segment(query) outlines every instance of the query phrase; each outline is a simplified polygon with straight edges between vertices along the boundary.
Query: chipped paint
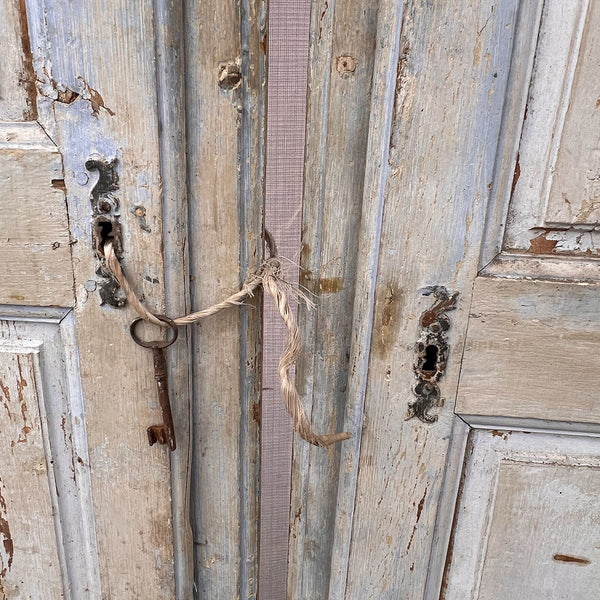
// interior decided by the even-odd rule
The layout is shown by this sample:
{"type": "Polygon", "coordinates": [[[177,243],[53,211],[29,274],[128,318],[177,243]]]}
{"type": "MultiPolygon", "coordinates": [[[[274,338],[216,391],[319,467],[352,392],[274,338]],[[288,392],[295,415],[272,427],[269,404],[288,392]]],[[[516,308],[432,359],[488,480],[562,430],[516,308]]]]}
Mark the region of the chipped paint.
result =
{"type": "Polygon", "coordinates": [[[586,566],[591,564],[591,560],[582,557],[578,557],[570,555],[560,554],[553,554],[553,560],[560,562],[575,564],[581,566],[586,566]]]}
{"type": "Polygon", "coordinates": [[[336,69],[338,73],[343,79],[347,79],[353,76],[357,68],[357,60],[350,55],[338,56],[336,64],[336,69]]]}
{"type": "Polygon", "coordinates": [[[320,278],[318,285],[319,293],[326,293],[324,294],[334,293],[338,292],[344,289],[344,285],[343,278],[339,277],[333,277],[329,278],[320,278]]]}
{"type": "Polygon", "coordinates": [[[3,493],[4,485],[1,478],[0,480],[0,536],[2,539],[2,548],[0,548],[0,580],[4,580],[13,563],[14,553],[14,546],[9,523],[7,519],[7,503],[3,493]]]}
{"type": "Polygon", "coordinates": [[[537,254],[550,254],[554,252],[554,250],[558,243],[558,240],[550,240],[546,238],[549,232],[545,231],[530,240],[530,246],[527,252],[537,254]]]}

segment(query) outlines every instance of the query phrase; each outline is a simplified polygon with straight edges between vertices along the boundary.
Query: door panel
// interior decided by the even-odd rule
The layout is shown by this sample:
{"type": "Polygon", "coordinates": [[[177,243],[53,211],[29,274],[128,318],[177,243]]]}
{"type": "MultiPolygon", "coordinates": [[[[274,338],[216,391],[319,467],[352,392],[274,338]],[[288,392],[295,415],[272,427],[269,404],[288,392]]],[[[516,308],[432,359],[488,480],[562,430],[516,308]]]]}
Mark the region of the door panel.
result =
{"type": "Polygon", "coordinates": [[[598,319],[598,300],[600,292],[597,284],[576,284],[561,282],[509,280],[500,278],[478,277],[475,284],[469,319],[469,328],[464,353],[456,412],[472,424],[494,417],[493,423],[516,426],[520,419],[527,419],[530,427],[537,421],[537,425],[559,426],[586,431],[594,430],[600,432],[600,407],[597,390],[600,386],[600,374],[597,368],[597,353],[600,336],[600,323],[598,319]]]}
{"type": "Polygon", "coordinates": [[[0,347],[0,371],[2,375],[2,402],[4,406],[0,420],[3,447],[0,468],[2,475],[0,505],[2,509],[0,520],[2,540],[1,562],[2,591],[6,597],[22,595],[47,599],[62,597],[63,589],[53,519],[53,507],[50,494],[53,466],[51,461],[46,462],[46,455],[51,456],[47,434],[42,428],[40,413],[45,417],[41,392],[37,383],[41,380],[37,346],[27,348],[24,343],[22,349],[0,347]],[[42,590],[39,581],[31,580],[30,573],[43,573],[45,582],[42,590]]]}
{"type": "Polygon", "coordinates": [[[567,598],[595,599],[600,581],[600,540],[598,536],[600,516],[600,440],[595,437],[577,437],[530,433],[518,433],[483,430],[473,430],[467,448],[462,486],[456,511],[457,521],[441,598],[445,600],[507,600],[511,598],[526,598],[530,600],[560,600],[567,598]]]}
{"type": "MultiPolygon", "coordinates": [[[[597,3],[582,0],[571,2],[545,2],[526,106],[518,121],[522,126],[516,157],[505,157],[501,167],[514,174],[509,190],[502,191],[506,200],[510,200],[505,229],[502,221],[491,225],[497,231],[504,231],[503,251],[510,254],[526,252],[533,255],[579,255],[588,257],[597,255],[596,208],[599,192],[597,182],[600,157],[598,149],[598,133],[600,114],[597,108],[597,65],[600,60],[600,9],[597,3]]],[[[503,205],[499,189],[494,203],[503,205]]],[[[504,260],[501,253],[496,262],[504,260]]]]}
{"type": "Polygon", "coordinates": [[[5,271],[5,279],[0,287],[0,304],[12,304],[42,306],[71,306],[74,302],[73,273],[61,154],[37,122],[26,123],[0,123],[0,195],[3,199],[0,205],[0,218],[4,231],[0,245],[0,263],[5,271]]]}
{"type": "MultiPolygon", "coordinates": [[[[598,585],[599,457],[600,409],[598,402],[597,352],[600,339],[598,324],[597,182],[598,160],[597,66],[600,62],[600,7],[597,3],[548,1],[544,4],[529,87],[523,112],[507,112],[505,130],[514,132],[500,140],[499,172],[514,173],[512,181],[495,187],[484,246],[489,250],[495,240],[504,239],[494,260],[483,259],[480,275],[475,279],[455,411],[474,428],[467,449],[442,598],[596,598],[598,585]]],[[[517,107],[519,97],[508,99],[517,107]]]]}
{"type": "Polygon", "coordinates": [[[100,598],[100,584],[92,499],[89,457],[74,335],[73,313],[64,309],[2,308],[0,312],[0,399],[3,405],[0,428],[3,449],[0,470],[2,482],[1,552],[0,587],[6,597],[59,598],[100,598]]]}

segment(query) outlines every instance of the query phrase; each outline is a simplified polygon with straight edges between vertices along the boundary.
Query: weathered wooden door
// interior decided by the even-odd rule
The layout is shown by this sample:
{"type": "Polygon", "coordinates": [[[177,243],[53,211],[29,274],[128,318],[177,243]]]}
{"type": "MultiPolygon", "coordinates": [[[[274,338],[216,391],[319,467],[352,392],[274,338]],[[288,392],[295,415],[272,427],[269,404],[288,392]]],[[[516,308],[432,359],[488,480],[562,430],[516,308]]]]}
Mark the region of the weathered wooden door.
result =
{"type": "MultiPolygon", "coordinates": [[[[598,79],[600,10],[585,0],[457,0],[315,0],[312,4],[300,283],[316,295],[318,311],[299,313],[305,351],[296,378],[316,430],[351,430],[352,439],[326,451],[295,440],[292,469],[287,594],[291,599],[594,598],[598,587],[599,406],[595,389],[598,331],[598,79]]],[[[259,0],[141,1],[2,0],[0,87],[0,194],[2,282],[0,289],[0,444],[0,577],[4,598],[253,598],[257,597],[260,336],[256,305],[185,330],[169,357],[178,451],[147,445],[145,427],[159,418],[149,353],[132,344],[126,329],[133,315],[102,269],[101,244],[108,234],[121,235],[123,266],[150,310],[176,315],[209,305],[234,291],[260,262],[267,5],[259,0]]]]}
{"type": "Polygon", "coordinates": [[[137,295],[151,311],[176,316],[211,304],[232,293],[260,263],[264,59],[264,3],[252,0],[224,6],[223,2],[4,0],[0,3],[0,211],[3,233],[0,239],[0,397],[2,401],[0,479],[0,589],[2,598],[130,598],[255,597],[257,564],[258,332],[257,306],[249,305],[192,328],[182,328],[176,345],[169,349],[171,394],[177,440],[175,453],[158,444],[149,448],[146,427],[161,421],[150,352],[133,344],[127,329],[135,314],[103,266],[103,246],[109,238],[118,246],[122,265],[137,295]]]}
{"type": "Polygon", "coordinates": [[[293,477],[288,592],[290,598],[403,599],[596,598],[599,581],[600,406],[596,387],[599,301],[597,248],[600,109],[600,8],[598,3],[576,0],[457,2],[402,1],[317,3],[313,15],[304,230],[304,283],[319,296],[320,313],[304,315],[305,343],[315,350],[298,371],[320,428],[352,430],[353,438],[329,453],[296,444],[293,477]]]}
{"type": "MultiPolygon", "coordinates": [[[[164,313],[163,214],[177,215],[179,204],[162,211],[162,193],[174,193],[167,157],[177,156],[177,148],[158,137],[159,123],[169,124],[169,118],[159,114],[157,71],[168,71],[155,52],[155,42],[170,25],[165,5],[123,2],[59,2],[4,0],[0,4],[0,220],[3,232],[0,241],[0,398],[2,405],[0,420],[0,598],[174,598],[175,591],[173,529],[169,456],[165,446],[148,447],[145,429],[160,418],[149,353],[130,343],[127,327],[132,315],[102,266],[102,245],[108,236],[122,243],[122,257],[150,308],[164,313]]],[[[172,276],[181,280],[182,255],[166,243],[172,276]]],[[[177,499],[178,463],[173,459],[173,491],[177,499]]],[[[185,536],[185,527],[177,526],[178,540],[185,536]]],[[[175,299],[173,311],[182,310],[175,299]]]]}

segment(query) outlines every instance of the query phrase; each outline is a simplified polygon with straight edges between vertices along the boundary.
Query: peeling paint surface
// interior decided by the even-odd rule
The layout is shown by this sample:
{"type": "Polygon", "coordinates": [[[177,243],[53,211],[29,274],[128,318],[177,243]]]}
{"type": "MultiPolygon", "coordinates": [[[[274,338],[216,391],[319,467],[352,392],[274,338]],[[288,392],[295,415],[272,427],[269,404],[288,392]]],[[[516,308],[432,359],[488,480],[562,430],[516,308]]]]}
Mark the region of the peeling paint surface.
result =
{"type": "Polygon", "coordinates": [[[49,485],[55,485],[49,481],[46,466],[46,454],[38,403],[41,399],[36,383],[39,373],[35,354],[15,352],[0,345],[0,400],[2,404],[0,411],[0,499],[0,597],[6,600],[29,597],[44,600],[54,600],[62,597],[63,590],[49,485]],[[43,577],[32,577],[32,573],[43,574],[43,577]]]}

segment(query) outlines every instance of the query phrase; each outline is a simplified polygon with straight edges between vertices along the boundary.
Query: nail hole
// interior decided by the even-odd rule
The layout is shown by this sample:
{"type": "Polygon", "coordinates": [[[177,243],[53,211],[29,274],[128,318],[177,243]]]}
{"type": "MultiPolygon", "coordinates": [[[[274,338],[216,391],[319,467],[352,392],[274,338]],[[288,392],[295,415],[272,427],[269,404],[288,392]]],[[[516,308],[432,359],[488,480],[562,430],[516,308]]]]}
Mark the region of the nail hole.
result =
{"type": "Polygon", "coordinates": [[[432,372],[436,371],[436,366],[438,358],[438,349],[436,345],[430,344],[425,349],[425,361],[422,366],[421,370],[425,372],[432,372]]]}

